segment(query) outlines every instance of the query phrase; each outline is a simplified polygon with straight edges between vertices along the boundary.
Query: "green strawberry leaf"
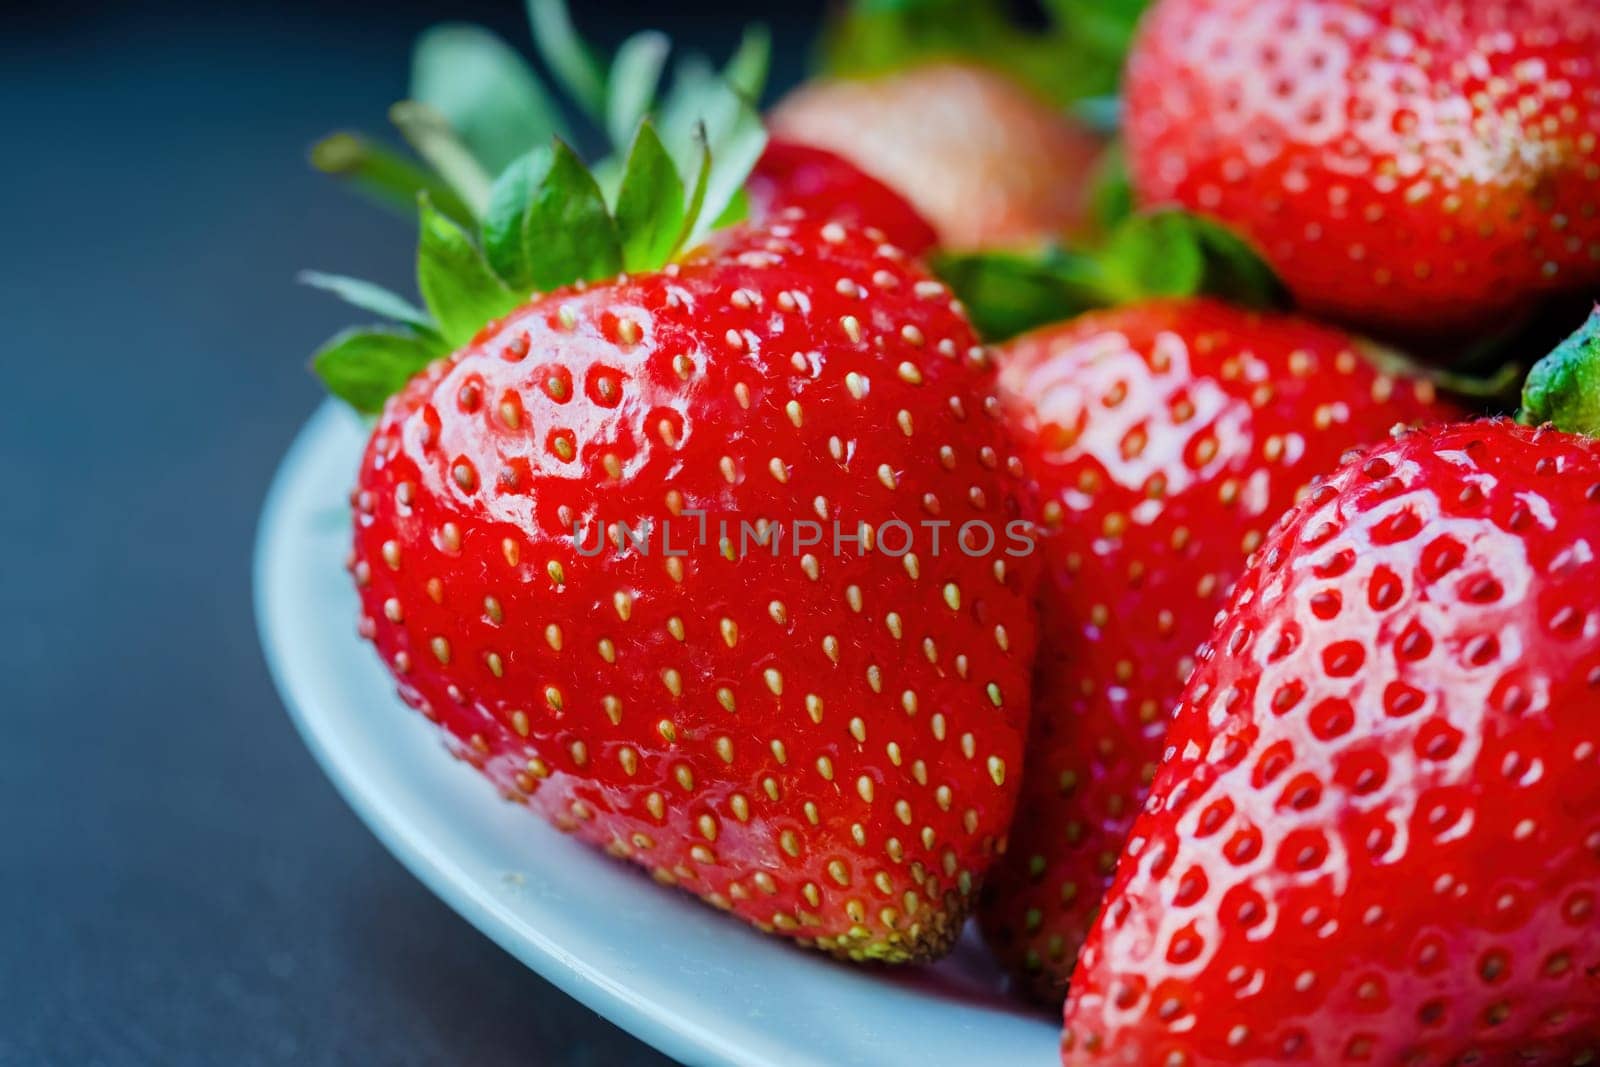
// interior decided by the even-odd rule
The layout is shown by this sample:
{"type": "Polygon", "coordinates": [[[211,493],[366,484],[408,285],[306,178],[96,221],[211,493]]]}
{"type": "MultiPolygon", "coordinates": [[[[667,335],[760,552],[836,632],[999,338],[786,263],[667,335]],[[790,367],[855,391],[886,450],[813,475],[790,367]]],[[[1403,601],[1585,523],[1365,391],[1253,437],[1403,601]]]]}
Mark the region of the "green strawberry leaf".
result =
{"type": "Polygon", "coordinates": [[[1208,295],[1248,307],[1280,308],[1288,305],[1288,295],[1272,271],[1247,243],[1216,222],[1178,211],[1164,211],[1130,216],[1112,230],[1100,245],[1081,248],[1048,247],[1025,252],[987,251],[939,256],[932,265],[964,302],[977,330],[988,340],[999,341],[1046,323],[1068,319],[1090,309],[1156,299],[1208,295]]]}
{"type": "Polygon", "coordinates": [[[746,190],[741,187],[735,191],[733,196],[721,212],[712,223],[712,230],[719,230],[736,224],[743,221],[749,217],[750,203],[746,190]]]}
{"type": "Polygon", "coordinates": [[[438,27],[420,40],[414,64],[414,99],[395,105],[390,116],[432,172],[347,134],[331,138],[314,150],[314,162],[388,202],[414,197],[421,226],[415,273],[426,312],[379,286],[340,276],[309,273],[303,279],[365,309],[394,318],[410,332],[366,330],[340,336],[319,354],[317,367],[334,392],[371,411],[429,357],[469,343],[487,324],[513,310],[533,293],[630,271],[656,270],[717,227],[745,217],[749,205],[742,186],[765,146],[766,132],[752,104],[762,90],[771,51],[765,30],[750,30],[720,76],[705,60],[692,57],[680,65],[670,94],[657,108],[657,90],[669,45],[658,33],[635,34],[612,60],[609,82],[599,57],[578,38],[564,0],[527,0],[537,44],[548,65],[586,111],[618,140],[631,137],[630,149],[588,169],[559,136],[532,145],[556,126],[555,109],[522,59],[485,30],[462,26],[438,27]]]}
{"type": "Polygon", "coordinates": [[[704,200],[695,225],[691,231],[684,247],[693,247],[713,230],[732,223],[748,212],[748,202],[741,197],[745,180],[765,149],[768,134],[758,114],[741,100],[739,113],[734,125],[723,134],[722,138],[711,145],[712,163],[708,173],[704,200]]]}
{"type": "Polygon", "coordinates": [[[698,151],[694,164],[694,179],[686,209],[683,227],[674,244],[673,255],[688,246],[690,236],[704,207],[708,182],[713,163],[703,123],[697,124],[693,133],[694,144],[698,151]]]}
{"type": "Polygon", "coordinates": [[[684,232],[686,211],[684,182],[648,119],[639,125],[626,164],[616,201],[615,217],[617,233],[621,244],[624,270],[632,271],[647,269],[666,261],[672,254],[684,232]]]}
{"type": "Polygon", "coordinates": [[[1284,308],[1291,303],[1287,289],[1264,258],[1249,242],[1221,223],[1205,216],[1173,212],[1185,218],[1201,250],[1205,263],[1200,292],[1245,306],[1257,308],[1284,308]]]}
{"type": "Polygon", "coordinates": [[[612,144],[618,146],[628,143],[642,119],[647,115],[654,103],[658,86],[671,45],[666,35],[652,31],[642,31],[625,40],[614,56],[607,82],[606,105],[606,130],[612,144]]]}
{"type": "Polygon", "coordinates": [[[455,192],[433,173],[384,146],[352,133],[336,132],[317,142],[310,151],[310,161],[315,169],[348,182],[357,192],[383,205],[410,215],[414,213],[418,193],[427,192],[440,211],[464,225],[473,222],[473,212],[455,192]]]}
{"type": "Polygon", "coordinates": [[[559,110],[522,56],[489,30],[466,24],[443,24],[424,31],[413,50],[410,96],[444,116],[485,172],[494,175],[527,150],[563,132],[559,110]]]}
{"type": "Polygon", "coordinates": [[[491,182],[489,175],[459,138],[444,116],[429,105],[415,101],[400,101],[390,108],[390,119],[411,145],[459,196],[476,217],[481,215],[487,204],[491,182]]]}
{"type": "Polygon", "coordinates": [[[1126,49],[1132,38],[1139,19],[1148,0],[1042,0],[1042,5],[1053,17],[1058,24],[1071,24],[1079,38],[1095,42],[1107,50],[1126,49]]]}
{"type": "Polygon", "coordinates": [[[379,315],[407,327],[420,338],[443,344],[437,326],[427,313],[397,294],[377,284],[348,276],[305,270],[296,277],[301,283],[331,293],[353,306],[379,315]]]}
{"type": "Polygon", "coordinates": [[[547,291],[581,280],[597,280],[622,271],[622,253],[616,226],[595,178],[566,144],[557,139],[549,151],[536,151],[502,175],[483,229],[491,263],[496,264],[506,281],[517,288],[547,291]]]}
{"type": "Polygon", "coordinates": [[[1131,180],[1127,168],[1124,148],[1120,142],[1113,142],[1101,155],[1090,176],[1090,208],[1094,225],[1099,232],[1110,232],[1135,212],[1131,180]]]}
{"type": "Polygon", "coordinates": [[[690,213],[691,226],[681,247],[693,247],[723,220],[767,143],[765,126],[749,102],[700,60],[681,64],[672,93],[660,112],[661,138],[681,173],[695,173],[697,183],[704,177],[704,195],[698,211],[690,213]],[[710,158],[709,170],[702,165],[708,150],[710,158]]]}
{"type": "Polygon", "coordinates": [[[339,397],[361,412],[371,414],[380,412],[386,399],[401,389],[412,376],[445,353],[436,344],[412,334],[382,327],[348,329],[335,336],[315,353],[312,363],[313,370],[332,394],[339,397]]]}
{"type": "Polygon", "coordinates": [[[503,170],[492,186],[489,202],[482,218],[480,236],[486,258],[497,276],[514,289],[532,289],[532,270],[528,260],[528,249],[523,239],[523,218],[540,184],[550,171],[554,156],[553,145],[541,145],[522,156],[503,170]]]}
{"type": "Polygon", "coordinates": [[[978,252],[970,253],[943,253],[936,258],[932,266],[962,300],[977,331],[988,340],[1001,341],[1049,323],[1069,318],[1107,303],[1099,279],[1099,268],[1093,261],[1057,248],[1035,253],[978,252]]]}
{"type": "Polygon", "coordinates": [[[724,80],[753,106],[758,105],[766,85],[771,62],[771,35],[764,25],[754,24],[745,29],[739,46],[724,68],[722,74],[724,80]]]}
{"type": "Polygon", "coordinates": [[[1116,92],[1122,63],[1145,0],[1044,0],[1048,24],[1041,29],[1027,28],[1013,19],[1012,5],[1000,0],[853,0],[826,28],[823,43],[823,68],[829,73],[844,76],[872,76],[924,63],[943,60],[975,62],[1009,74],[1052,101],[1066,104],[1087,98],[1111,96],[1116,92]]]}
{"type": "Polygon", "coordinates": [[[522,302],[495,273],[467,232],[436,210],[425,195],[419,199],[420,235],[417,264],[418,285],[424,301],[446,342],[455,349],[464,345],[488,322],[505,314],[522,302]]]}
{"type": "Polygon", "coordinates": [[[577,32],[565,0],[527,0],[527,11],[536,46],[549,69],[568,94],[593,122],[603,122],[606,111],[606,79],[603,65],[577,32]]]}
{"type": "Polygon", "coordinates": [[[1075,99],[1090,96],[1111,96],[1117,91],[1123,64],[1133,41],[1135,30],[1149,0],[1043,0],[1043,6],[1051,16],[1056,35],[1060,38],[1059,55],[1072,57],[1074,64],[1075,99]]]}
{"type": "Polygon", "coordinates": [[[693,173],[702,146],[698,139],[703,135],[707,144],[715,144],[717,139],[731,123],[737,107],[738,93],[717,90],[718,78],[710,63],[703,56],[691,55],[680,60],[676,67],[671,88],[656,110],[655,122],[659,135],[682,174],[693,173]]]}
{"type": "Polygon", "coordinates": [[[1537,364],[1529,374],[1523,392],[1523,407],[1518,419],[1527,424],[1540,425],[1548,423],[1565,432],[1600,437],[1600,308],[1596,308],[1582,327],[1537,364]]]}
{"type": "Polygon", "coordinates": [[[1178,210],[1163,210],[1130,216],[1114,229],[1098,255],[1106,292],[1118,303],[1150,298],[1208,295],[1244,306],[1262,308],[1284,307],[1288,304],[1288,294],[1264,259],[1243,239],[1215,220],[1178,210]]]}
{"type": "Polygon", "coordinates": [[[857,0],[844,5],[825,27],[822,48],[822,65],[826,73],[847,76],[872,76],[927,61],[949,58],[973,58],[975,54],[987,54],[1003,43],[1012,43],[1012,34],[1004,4],[991,0],[857,0]]]}
{"type": "Polygon", "coordinates": [[[1186,216],[1174,212],[1132,216],[1112,231],[1099,257],[1103,287],[1120,303],[1144,298],[1192,295],[1200,291],[1206,263],[1198,237],[1186,223],[1186,216]]]}

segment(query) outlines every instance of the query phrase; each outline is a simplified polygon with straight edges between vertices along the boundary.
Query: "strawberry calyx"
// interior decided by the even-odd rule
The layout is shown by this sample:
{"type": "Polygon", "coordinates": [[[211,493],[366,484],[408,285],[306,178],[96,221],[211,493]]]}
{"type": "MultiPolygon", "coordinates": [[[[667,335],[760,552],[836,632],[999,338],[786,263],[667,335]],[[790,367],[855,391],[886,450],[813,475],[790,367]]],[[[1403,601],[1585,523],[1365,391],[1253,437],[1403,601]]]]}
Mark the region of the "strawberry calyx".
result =
{"type": "Polygon", "coordinates": [[[558,108],[522,56],[488,31],[468,25],[443,25],[424,32],[414,52],[411,97],[391,107],[390,118],[418,157],[416,161],[355,134],[335,133],[312,148],[313,164],[385,204],[412,204],[421,222],[416,271],[423,307],[372,283],[334,274],[307,271],[300,279],[390,323],[346,331],[321,346],[312,367],[331,393],[370,414],[428,363],[466,345],[484,326],[542,292],[628,273],[655,271],[700,244],[711,231],[743,219],[748,207],[743,187],[767,140],[754,104],[764,84],[770,49],[764,30],[752,30],[721,72],[694,56],[680,63],[671,91],[657,99],[670,41],[650,30],[627,39],[608,65],[575,34],[564,0],[529,0],[529,16],[543,59],[580,110],[606,131],[613,153],[591,167],[580,158],[558,108]]]}
{"type": "Polygon", "coordinates": [[[564,0],[527,0],[533,42],[561,92],[548,89],[522,54],[488,29],[465,23],[441,23],[422,32],[413,48],[409,94],[389,115],[420,161],[354,132],[338,131],[314,144],[309,157],[314,168],[344,181],[357,192],[384,205],[410,213],[419,191],[428,191],[439,208],[462,222],[476,216],[461,200],[481,195],[494,178],[523,155],[557,137],[578,144],[562,98],[602,135],[614,158],[625,151],[641,118],[659,115],[663,128],[682,134],[692,118],[718,107],[721,87],[729,87],[754,107],[764,89],[772,49],[766,28],[753,24],[719,72],[702,56],[687,53],[677,60],[669,91],[659,92],[672,43],[664,34],[646,29],[625,39],[608,62],[578,36],[564,0]]]}
{"type": "Polygon", "coordinates": [[[1045,0],[1042,25],[1022,25],[1013,15],[1012,6],[1000,0],[855,0],[842,6],[824,29],[821,51],[822,69],[827,74],[849,77],[871,77],[930,62],[965,61],[1008,73],[1050,102],[1073,107],[1095,124],[1115,112],[1104,103],[1115,95],[1123,63],[1147,0],[1045,0]]]}
{"type": "Polygon", "coordinates": [[[703,122],[695,124],[693,175],[687,183],[651,121],[642,121],[610,195],[569,146],[559,138],[517,160],[490,186],[480,222],[466,226],[435,206],[428,192],[418,193],[420,228],[416,270],[423,309],[369,282],[315,272],[302,279],[399,325],[342,332],[315,353],[312,368],[330,391],[363,412],[374,412],[426,364],[467,344],[484,326],[531,299],[534,294],[626,273],[656,270],[699,243],[717,224],[733,221],[742,184],[765,144],[765,132],[757,116],[739,101],[734,126],[722,139],[727,163],[719,167],[703,122]]]}
{"type": "Polygon", "coordinates": [[[932,267],[962,299],[976,328],[989,342],[1003,341],[1031,329],[1096,309],[1162,298],[1209,295],[1246,307],[1268,309],[1288,306],[1287,293],[1266,261],[1249,243],[1211,219],[1173,208],[1123,216],[1098,243],[1086,245],[1051,244],[1032,249],[949,253],[934,257],[932,267]]]}
{"type": "Polygon", "coordinates": [[[1524,386],[1519,421],[1529,425],[1552,425],[1560,431],[1600,438],[1600,306],[1596,306],[1584,324],[1533,367],[1524,386]]]}

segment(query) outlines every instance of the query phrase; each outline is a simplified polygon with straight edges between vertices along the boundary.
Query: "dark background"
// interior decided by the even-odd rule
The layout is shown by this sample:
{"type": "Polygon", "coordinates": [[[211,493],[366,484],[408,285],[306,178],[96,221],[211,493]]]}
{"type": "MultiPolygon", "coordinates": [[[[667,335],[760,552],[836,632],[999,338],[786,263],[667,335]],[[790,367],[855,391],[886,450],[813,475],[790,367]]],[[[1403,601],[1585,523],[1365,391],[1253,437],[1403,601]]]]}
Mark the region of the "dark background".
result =
{"type": "MultiPolygon", "coordinates": [[[[0,13],[0,596],[0,1064],[655,1064],[660,1058],[543,982],[451,913],[385,853],[340,801],[296,736],[263,667],[251,614],[250,558],[255,519],[274,466],[320,394],[304,367],[309,352],[352,314],[291,280],[307,265],[370,277],[410,292],[412,224],[357,202],[305,166],[305,147],[332,127],[382,128],[386,105],[403,95],[411,38],[443,15],[488,23],[526,46],[520,2],[438,3],[28,6],[0,13]]],[[[721,57],[733,46],[746,5],[575,2],[579,26],[602,42],[650,25],[721,57]]],[[[779,49],[775,85],[799,78],[815,26],[814,4],[765,13],[779,49]]]]}

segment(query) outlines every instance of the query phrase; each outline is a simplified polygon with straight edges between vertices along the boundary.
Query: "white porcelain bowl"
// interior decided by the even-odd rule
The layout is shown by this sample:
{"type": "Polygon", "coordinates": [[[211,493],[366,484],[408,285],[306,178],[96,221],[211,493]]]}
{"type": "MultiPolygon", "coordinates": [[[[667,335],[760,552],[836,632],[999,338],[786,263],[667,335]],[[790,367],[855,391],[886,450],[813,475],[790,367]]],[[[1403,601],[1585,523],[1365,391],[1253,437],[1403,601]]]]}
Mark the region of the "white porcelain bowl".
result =
{"type": "Polygon", "coordinates": [[[299,731],[345,798],[390,851],[461,916],[551,982],[643,1040],[685,1063],[838,1067],[857,1064],[871,1067],[997,1064],[1047,1067],[1058,1062],[1058,1023],[1004,995],[1002,978],[970,933],[951,959],[916,972],[854,969],[760,935],[685,895],[661,888],[635,869],[588,849],[499,798],[477,773],[448,756],[430,724],[401,704],[376,656],[355,632],[356,597],[342,566],[348,543],[347,497],[366,432],[357,417],[330,401],[307,424],[279,469],[260,522],[255,563],[256,614],[267,660],[299,731]]]}

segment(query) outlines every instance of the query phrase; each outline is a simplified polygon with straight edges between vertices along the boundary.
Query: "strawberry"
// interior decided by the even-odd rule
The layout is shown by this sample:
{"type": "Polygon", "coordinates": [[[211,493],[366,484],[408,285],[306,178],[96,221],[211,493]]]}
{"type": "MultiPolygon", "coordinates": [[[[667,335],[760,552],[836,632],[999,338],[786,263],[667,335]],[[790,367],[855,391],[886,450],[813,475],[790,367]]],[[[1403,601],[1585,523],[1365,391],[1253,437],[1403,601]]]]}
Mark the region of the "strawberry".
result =
{"type": "Polygon", "coordinates": [[[1600,315],[1531,379],[1524,404],[1530,427],[1502,419],[1423,428],[1358,455],[1296,507],[1257,553],[1220,620],[1180,703],[1149,800],[1134,826],[1100,918],[1084,949],[1065,1009],[1065,1064],[1405,1063],[1588,1063],[1600,1050],[1600,565],[1600,442],[1569,430],[1600,431],[1600,315]]]}
{"type": "Polygon", "coordinates": [[[924,255],[938,239],[930,225],[900,195],[835,153],[807,145],[778,140],[770,141],[746,183],[756,217],[775,215],[791,205],[839,222],[869,223],[882,231],[891,242],[912,255],[924,255]]]}
{"type": "Polygon", "coordinates": [[[1211,619],[1270,525],[1349,447],[1382,439],[1393,425],[1449,417],[1456,409],[1434,399],[1430,384],[1383,374],[1359,354],[1362,345],[1347,334],[1293,317],[1247,312],[1209,299],[1139,302],[1026,334],[999,349],[1002,390],[1020,439],[1022,458],[1043,502],[1047,569],[1034,709],[1022,795],[1008,853],[986,887],[980,918],[992,946],[1036,999],[1058,1005],[1104,887],[1161,754],[1166,725],[1211,619]]]}
{"type": "Polygon", "coordinates": [[[766,219],[701,236],[741,200],[735,194],[763,148],[759,121],[729,90],[706,111],[738,116],[731,128],[675,146],[641,124],[612,198],[562,143],[524,156],[494,181],[476,237],[424,203],[418,277],[427,313],[347,279],[331,286],[372,310],[391,309],[408,330],[344,334],[317,355],[316,367],[338,392],[379,415],[356,479],[351,567],[360,596],[360,628],[393,672],[402,697],[440,727],[454,753],[484,773],[511,802],[761,928],[854,960],[913,961],[940,955],[955,939],[977,884],[1003,842],[1018,787],[1035,635],[1030,534],[1017,461],[995,395],[995,371],[950,291],[873,227],[788,205],[766,219]],[[686,182],[673,159],[704,157],[686,182]]]}
{"type": "Polygon", "coordinates": [[[1600,279],[1600,61],[1600,7],[1583,0],[1165,0],[1147,15],[1131,54],[1125,80],[1128,159],[1137,200],[1144,204],[1179,204],[1214,216],[1257,243],[1307,310],[1405,335],[1463,334],[1525,315],[1547,293],[1585,290],[1600,279]]]}
{"type": "Polygon", "coordinates": [[[1103,146],[1099,137],[1006,76],[977,66],[938,62],[866,79],[826,79],[807,83],[779,102],[767,119],[775,137],[805,143],[837,153],[901,193],[933,224],[943,245],[961,248],[1027,243],[1081,227],[1087,220],[1090,172],[1103,146]]]}

